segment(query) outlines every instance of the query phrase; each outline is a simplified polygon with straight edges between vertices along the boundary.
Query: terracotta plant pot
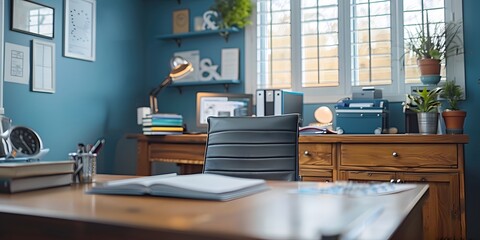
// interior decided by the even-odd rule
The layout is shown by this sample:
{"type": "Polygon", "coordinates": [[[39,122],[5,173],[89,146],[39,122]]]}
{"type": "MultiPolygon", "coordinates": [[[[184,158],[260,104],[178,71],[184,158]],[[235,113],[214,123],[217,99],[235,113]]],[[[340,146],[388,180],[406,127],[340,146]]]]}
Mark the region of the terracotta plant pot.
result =
{"type": "Polygon", "coordinates": [[[455,111],[443,111],[442,115],[444,119],[446,128],[446,133],[449,134],[463,134],[463,130],[464,122],[466,115],[466,111],[457,110],[455,111]]]}
{"type": "Polygon", "coordinates": [[[440,61],[440,60],[424,58],[416,60],[419,67],[421,75],[440,75],[441,66],[440,61]]]}

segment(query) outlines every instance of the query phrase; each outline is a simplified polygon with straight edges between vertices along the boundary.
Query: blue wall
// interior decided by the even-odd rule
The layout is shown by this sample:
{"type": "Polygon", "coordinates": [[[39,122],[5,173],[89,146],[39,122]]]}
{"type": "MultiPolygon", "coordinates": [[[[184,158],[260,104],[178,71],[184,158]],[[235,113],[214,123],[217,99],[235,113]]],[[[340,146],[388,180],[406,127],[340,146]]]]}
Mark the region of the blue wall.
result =
{"type": "MultiPolygon", "coordinates": [[[[219,34],[216,34],[184,39],[179,48],[173,40],[159,40],[154,37],[159,35],[172,33],[172,11],[180,9],[188,8],[190,12],[190,28],[193,32],[193,20],[195,16],[201,16],[210,6],[213,0],[181,0],[182,4],[177,4],[177,1],[148,1],[146,30],[149,36],[146,41],[148,50],[147,55],[148,90],[158,85],[169,72],[170,68],[169,59],[176,52],[183,51],[200,50],[200,59],[210,58],[214,65],[220,65],[221,57],[221,49],[226,48],[240,48],[240,79],[244,79],[244,63],[243,65],[244,53],[243,49],[244,41],[244,32],[232,33],[226,42],[219,34]]],[[[182,114],[187,125],[188,131],[198,131],[195,121],[196,117],[195,113],[196,103],[196,92],[225,92],[223,85],[209,85],[207,86],[183,87],[181,93],[175,88],[171,87],[162,92],[158,95],[159,109],[160,112],[172,112],[182,114]]],[[[242,84],[230,85],[229,92],[237,93],[244,92],[244,85],[242,80],[242,84]]]]}
{"type": "Polygon", "coordinates": [[[478,44],[480,41],[480,33],[478,29],[478,9],[480,9],[480,1],[474,0],[464,0],[464,26],[465,48],[466,82],[466,88],[467,100],[462,103],[461,107],[465,109],[468,113],[465,125],[465,133],[469,135],[471,141],[465,146],[466,154],[465,172],[466,186],[466,197],[467,225],[468,237],[472,239],[480,239],[480,204],[480,163],[479,159],[480,139],[480,129],[478,125],[480,121],[479,105],[480,99],[480,57],[480,48],[478,44]]]}
{"type": "Polygon", "coordinates": [[[98,171],[106,173],[115,172],[134,172],[134,153],[126,156],[115,152],[124,148],[125,134],[137,131],[136,120],[136,107],[143,105],[145,79],[144,24],[144,14],[143,2],[127,0],[97,0],[97,14],[96,61],[92,62],[63,57],[63,1],[55,0],[39,0],[38,2],[55,8],[55,38],[51,40],[17,32],[10,31],[10,7],[11,1],[7,0],[5,9],[5,41],[25,46],[31,46],[32,39],[39,39],[56,43],[56,90],[54,94],[31,92],[28,85],[4,82],[4,101],[5,115],[13,119],[14,125],[26,125],[36,130],[42,138],[45,147],[50,148],[47,159],[55,160],[66,159],[69,152],[75,151],[78,142],[93,143],[99,137],[106,136],[106,145],[99,157],[98,171]],[[125,157],[129,158],[122,162],[125,157]]]}

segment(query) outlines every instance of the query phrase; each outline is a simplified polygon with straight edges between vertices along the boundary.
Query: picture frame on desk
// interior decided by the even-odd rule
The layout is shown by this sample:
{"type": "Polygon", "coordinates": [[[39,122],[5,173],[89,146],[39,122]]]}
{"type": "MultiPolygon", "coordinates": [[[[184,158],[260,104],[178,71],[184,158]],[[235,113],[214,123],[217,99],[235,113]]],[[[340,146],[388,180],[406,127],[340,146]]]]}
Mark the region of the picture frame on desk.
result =
{"type": "Polygon", "coordinates": [[[64,23],[64,56],[67,57],[90,61],[95,61],[96,51],[96,0],[65,0],[64,23]]]}
{"type": "Polygon", "coordinates": [[[11,17],[11,30],[24,33],[46,38],[53,39],[54,37],[54,29],[55,9],[52,7],[34,2],[26,0],[12,0],[11,17]]]}

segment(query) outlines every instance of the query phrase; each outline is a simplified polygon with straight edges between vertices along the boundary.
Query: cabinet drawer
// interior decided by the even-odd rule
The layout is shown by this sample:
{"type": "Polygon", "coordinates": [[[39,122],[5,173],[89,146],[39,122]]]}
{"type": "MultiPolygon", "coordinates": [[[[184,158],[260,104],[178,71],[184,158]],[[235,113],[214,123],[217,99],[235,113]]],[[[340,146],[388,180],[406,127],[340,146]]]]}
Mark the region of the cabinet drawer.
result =
{"type": "Polygon", "coordinates": [[[318,166],[332,166],[332,156],[333,158],[332,149],[332,144],[307,144],[301,143],[303,144],[299,144],[299,160],[300,168],[314,168],[318,166]]]}
{"type": "Polygon", "coordinates": [[[164,143],[160,144],[151,145],[149,150],[150,160],[155,161],[162,161],[166,162],[173,161],[177,163],[194,164],[203,164],[204,158],[205,144],[175,144],[164,143]]]}
{"type": "Polygon", "coordinates": [[[343,166],[356,166],[379,167],[414,167],[437,168],[457,168],[458,163],[457,158],[457,144],[342,144],[341,148],[340,165],[343,166]]]}
{"type": "Polygon", "coordinates": [[[306,176],[302,176],[301,180],[303,181],[316,182],[333,182],[333,178],[329,177],[318,177],[306,176]]]}
{"type": "Polygon", "coordinates": [[[350,181],[367,181],[365,182],[375,181],[390,182],[391,180],[395,180],[395,176],[396,176],[394,172],[385,172],[365,171],[340,171],[339,174],[339,180],[350,181]]]}
{"type": "Polygon", "coordinates": [[[300,174],[302,181],[308,181],[327,182],[332,182],[333,180],[333,172],[332,170],[312,169],[304,169],[300,168],[300,174]]]}

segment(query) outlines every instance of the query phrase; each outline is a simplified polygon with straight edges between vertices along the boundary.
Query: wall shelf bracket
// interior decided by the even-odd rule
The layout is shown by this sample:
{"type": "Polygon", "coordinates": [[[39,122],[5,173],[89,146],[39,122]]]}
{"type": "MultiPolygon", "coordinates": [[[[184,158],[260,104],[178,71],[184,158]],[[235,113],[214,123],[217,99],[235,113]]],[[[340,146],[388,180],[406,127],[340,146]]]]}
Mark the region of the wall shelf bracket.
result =
{"type": "Polygon", "coordinates": [[[173,40],[175,41],[178,47],[181,47],[182,41],[182,39],[180,38],[174,38],[173,40]]]}

